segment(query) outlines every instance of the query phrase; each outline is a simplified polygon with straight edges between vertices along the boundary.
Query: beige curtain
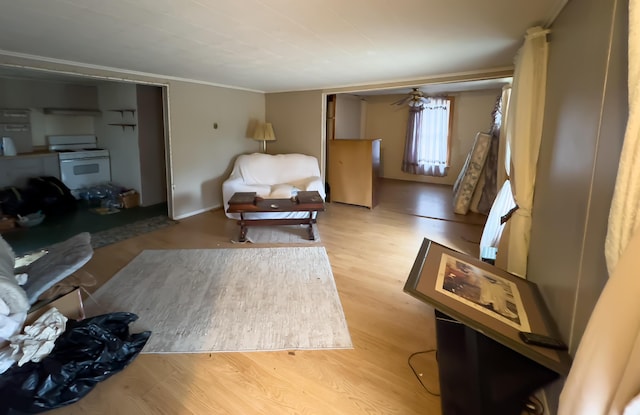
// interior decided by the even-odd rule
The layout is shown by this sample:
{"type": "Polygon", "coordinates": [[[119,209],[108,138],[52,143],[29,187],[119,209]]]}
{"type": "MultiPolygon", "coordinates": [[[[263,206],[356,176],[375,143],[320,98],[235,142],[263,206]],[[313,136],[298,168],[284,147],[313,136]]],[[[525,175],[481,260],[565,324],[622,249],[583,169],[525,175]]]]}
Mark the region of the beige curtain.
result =
{"type": "Polygon", "coordinates": [[[640,290],[640,280],[637,273],[640,268],[640,231],[636,231],[620,259],[599,298],[577,350],[571,369],[561,393],[558,415],[623,415],[640,414],[637,396],[634,403],[629,403],[640,391],[640,302],[637,295],[640,290]]]}
{"type": "Polygon", "coordinates": [[[518,208],[510,218],[509,231],[502,234],[508,249],[498,251],[498,262],[505,261],[507,271],[522,277],[526,276],[527,262],[531,224],[531,212],[533,201],[537,161],[542,133],[548,53],[548,43],[546,37],[549,30],[538,27],[527,29],[525,41],[516,58],[514,78],[509,107],[509,120],[507,124],[507,138],[511,155],[511,166],[510,179],[513,195],[518,208]]]}
{"type": "Polygon", "coordinates": [[[618,259],[624,250],[629,240],[640,224],[640,54],[640,11],[637,10],[640,5],[637,0],[629,0],[628,75],[628,100],[629,108],[627,125],[618,169],[618,173],[609,218],[608,230],[605,247],[605,252],[609,274],[611,275],[618,259]]]}

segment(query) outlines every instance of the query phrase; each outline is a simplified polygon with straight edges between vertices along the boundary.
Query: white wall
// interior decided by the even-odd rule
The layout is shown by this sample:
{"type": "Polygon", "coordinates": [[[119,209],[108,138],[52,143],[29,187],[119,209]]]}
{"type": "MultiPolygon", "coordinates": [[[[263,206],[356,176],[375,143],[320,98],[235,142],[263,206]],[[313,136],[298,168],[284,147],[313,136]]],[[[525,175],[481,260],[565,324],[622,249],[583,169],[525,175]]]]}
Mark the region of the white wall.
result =
{"type": "Polygon", "coordinates": [[[69,116],[46,114],[43,113],[42,108],[31,108],[30,115],[31,122],[32,140],[34,146],[47,146],[46,136],[51,135],[95,135],[96,131],[95,127],[96,117],[92,116],[69,116]]]}
{"type": "MultiPolygon", "coordinates": [[[[538,285],[564,339],[569,345],[571,354],[577,349],[586,325],[607,277],[604,249],[608,217],[627,117],[626,63],[627,11],[626,2],[618,0],[573,0],[568,3],[551,27],[546,104],[532,215],[532,227],[527,278],[538,285]]],[[[557,405],[561,382],[548,388],[552,415],[557,405]]]]}
{"type": "MultiPolygon", "coordinates": [[[[229,175],[234,160],[239,154],[259,151],[260,143],[250,138],[253,124],[265,118],[265,94],[177,81],[170,81],[169,92],[170,135],[173,176],[174,213],[176,217],[187,216],[213,208],[222,206],[222,183],[229,175]],[[214,130],[213,123],[218,123],[218,128],[214,130]]],[[[274,126],[278,140],[280,133],[277,122],[274,126]]]]}
{"type": "Polygon", "coordinates": [[[141,191],[141,174],[139,165],[138,128],[124,127],[109,124],[122,122],[137,124],[137,104],[136,85],[132,83],[117,83],[111,82],[98,85],[98,94],[99,108],[102,112],[102,116],[97,121],[98,145],[109,150],[111,163],[111,182],[129,189],[141,191]],[[134,114],[128,112],[121,114],[114,109],[132,109],[136,110],[134,114]]]}
{"type": "Polygon", "coordinates": [[[306,91],[302,92],[266,94],[266,120],[272,123],[278,140],[268,144],[268,153],[274,154],[279,153],[300,153],[313,156],[318,159],[321,171],[324,176],[325,156],[324,133],[325,127],[324,115],[326,111],[324,97],[321,91],[306,91]]]}
{"type": "MultiPolygon", "coordinates": [[[[55,81],[28,79],[30,80],[25,80],[10,78],[0,78],[0,108],[70,108],[95,109],[97,105],[97,91],[95,86],[89,85],[74,84],[55,81]]],[[[0,56],[0,64],[2,59],[0,56]]]]}
{"type": "Polygon", "coordinates": [[[7,78],[0,78],[0,108],[29,108],[32,140],[33,145],[38,147],[47,145],[46,135],[81,134],[95,134],[94,117],[88,116],[68,116],[48,114],[44,114],[43,108],[64,108],[97,109],[97,88],[93,86],[34,79],[26,80],[7,78]]]}
{"type": "Polygon", "coordinates": [[[345,139],[364,138],[361,129],[361,113],[362,109],[360,97],[348,94],[337,94],[336,97],[335,122],[335,139],[345,139]]]}
{"type": "Polygon", "coordinates": [[[451,167],[447,176],[441,178],[408,174],[401,171],[408,115],[408,106],[397,107],[390,104],[404,97],[400,95],[378,95],[366,96],[367,112],[365,136],[369,138],[381,138],[382,176],[386,178],[453,185],[462,168],[473,143],[476,133],[480,131],[488,131],[491,121],[491,114],[497,98],[500,94],[501,90],[485,90],[454,93],[449,95],[455,97],[451,143],[451,167]]]}

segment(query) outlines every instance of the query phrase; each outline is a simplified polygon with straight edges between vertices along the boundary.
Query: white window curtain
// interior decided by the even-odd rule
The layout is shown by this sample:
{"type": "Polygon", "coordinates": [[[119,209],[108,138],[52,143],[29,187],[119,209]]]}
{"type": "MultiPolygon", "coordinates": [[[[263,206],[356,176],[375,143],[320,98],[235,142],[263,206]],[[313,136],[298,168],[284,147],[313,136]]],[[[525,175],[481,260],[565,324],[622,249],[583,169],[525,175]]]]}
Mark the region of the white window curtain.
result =
{"type": "Polygon", "coordinates": [[[518,207],[509,220],[509,226],[503,231],[502,238],[507,238],[502,244],[507,248],[498,250],[496,263],[505,263],[507,271],[524,278],[526,274],[531,224],[531,212],[533,201],[537,163],[542,133],[548,54],[548,43],[546,37],[550,30],[539,27],[535,27],[527,30],[524,43],[516,57],[514,79],[509,106],[509,118],[506,128],[507,138],[511,155],[510,183],[515,202],[518,207]]]}
{"type": "MultiPolygon", "coordinates": [[[[504,228],[504,224],[502,218],[515,207],[515,203],[511,189],[511,185],[508,180],[510,171],[511,159],[506,138],[506,126],[509,122],[509,116],[508,107],[510,99],[511,89],[511,85],[503,87],[501,99],[502,115],[502,122],[500,130],[499,145],[497,180],[496,184],[499,190],[493,203],[483,229],[480,244],[480,258],[486,258],[495,259],[495,251],[497,250],[504,228]]],[[[498,263],[499,266],[503,264],[498,263]]]]}
{"type": "Polygon", "coordinates": [[[446,98],[429,98],[429,103],[423,103],[418,106],[410,108],[402,170],[407,173],[440,177],[446,176],[448,169],[450,100],[446,98]]]}

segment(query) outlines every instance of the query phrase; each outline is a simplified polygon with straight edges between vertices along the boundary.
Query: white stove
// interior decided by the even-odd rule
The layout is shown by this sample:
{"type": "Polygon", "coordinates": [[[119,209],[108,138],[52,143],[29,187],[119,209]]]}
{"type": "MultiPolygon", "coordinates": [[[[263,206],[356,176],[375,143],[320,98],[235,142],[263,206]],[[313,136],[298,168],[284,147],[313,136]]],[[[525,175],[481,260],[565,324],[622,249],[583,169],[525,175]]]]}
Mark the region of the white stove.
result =
{"type": "Polygon", "coordinates": [[[109,156],[108,150],[99,148],[97,146],[97,137],[93,135],[52,135],[47,137],[49,145],[48,148],[51,151],[55,151],[59,153],[59,159],[61,160],[78,159],[92,157],[100,157],[109,156]]]}
{"type": "Polygon", "coordinates": [[[60,160],[80,159],[84,158],[99,157],[109,157],[109,150],[97,148],[93,149],[88,149],[83,148],[83,149],[72,150],[68,149],[60,150],[54,150],[59,153],[58,155],[60,160]]]}
{"type": "Polygon", "coordinates": [[[109,150],[97,148],[97,137],[94,135],[51,135],[47,137],[49,151],[57,151],[60,165],[61,180],[73,193],[77,197],[80,189],[109,182],[111,179],[109,150]]]}

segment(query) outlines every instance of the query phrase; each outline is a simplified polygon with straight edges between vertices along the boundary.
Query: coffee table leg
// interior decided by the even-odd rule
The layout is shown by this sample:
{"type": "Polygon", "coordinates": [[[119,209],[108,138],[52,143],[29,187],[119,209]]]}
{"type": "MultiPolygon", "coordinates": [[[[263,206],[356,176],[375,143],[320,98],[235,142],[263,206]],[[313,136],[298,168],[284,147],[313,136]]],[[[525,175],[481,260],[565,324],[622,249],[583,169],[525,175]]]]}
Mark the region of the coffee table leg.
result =
{"type": "Polygon", "coordinates": [[[242,213],[240,214],[241,218],[238,222],[240,229],[239,242],[246,242],[246,239],[247,227],[244,221],[244,214],[242,213]]]}
{"type": "Polygon", "coordinates": [[[315,222],[315,220],[313,218],[313,212],[309,212],[309,218],[308,235],[308,239],[312,241],[315,240],[315,236],[313,230],[313,225],[315,222]]]}

